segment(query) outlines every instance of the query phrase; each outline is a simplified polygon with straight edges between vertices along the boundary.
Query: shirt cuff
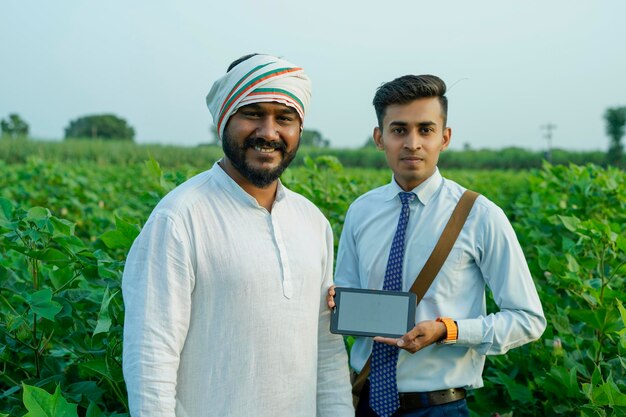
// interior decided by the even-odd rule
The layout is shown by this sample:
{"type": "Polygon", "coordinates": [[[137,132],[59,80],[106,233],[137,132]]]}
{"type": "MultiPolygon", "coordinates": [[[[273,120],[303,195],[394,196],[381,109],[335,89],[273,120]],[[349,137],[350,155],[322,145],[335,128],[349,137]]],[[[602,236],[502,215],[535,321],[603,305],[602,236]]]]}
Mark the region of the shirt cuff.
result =
{"type": "Polygon", "coordinates": [[[473,346],[483,343],[482,319],[465,319],[463,320],[457,320],[458,332],[457,344],[473,346]]]}

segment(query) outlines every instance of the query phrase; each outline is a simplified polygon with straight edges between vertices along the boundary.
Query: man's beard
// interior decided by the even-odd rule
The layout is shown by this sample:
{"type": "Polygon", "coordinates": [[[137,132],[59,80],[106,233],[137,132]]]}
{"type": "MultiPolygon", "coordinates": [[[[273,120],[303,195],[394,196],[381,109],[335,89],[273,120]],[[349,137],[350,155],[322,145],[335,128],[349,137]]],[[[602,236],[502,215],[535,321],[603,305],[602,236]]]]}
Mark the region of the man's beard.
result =
{"type": "Polygon", "coordinates": [[[240,174],[258,188],[266,188],[279,178],[295,157],[299,145],[291,152],[287,152],[284,141],[267,141],[261,138],[255,137],[250,137],[246,139],[241,147],[238,147],[234,140],[230,138],[226,131],[224,131],[222,141],[222,148],[225,155],[240,174]],[[248,148],[253,148],[256,146],[272,147],[282,153],[282,159],[277,167],[270,169],[265,169],[252,167],[246,160],[246,152],[248,148]]]}

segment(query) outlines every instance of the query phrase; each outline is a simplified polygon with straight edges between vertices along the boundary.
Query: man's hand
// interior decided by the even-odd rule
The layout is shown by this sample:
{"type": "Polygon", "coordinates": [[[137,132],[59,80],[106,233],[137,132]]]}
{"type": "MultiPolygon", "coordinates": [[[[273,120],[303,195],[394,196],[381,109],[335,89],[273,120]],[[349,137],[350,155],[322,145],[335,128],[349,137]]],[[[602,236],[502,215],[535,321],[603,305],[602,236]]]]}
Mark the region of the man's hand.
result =
{"type": "Polygon", "coordinates": [[[335,294],[335,289],[334,291],[335,286],[334,285],[330,285],[332,286],[328,289],[328,294],[326,298],[328,306],[332,310],[335,306],[334,298],[335,294]]]}
{"type": "Polygon", "coordinates": [[[392,345],[405,350],[411,353],[414,353],[446,337],[447,333],[445,325],[441,322],[433,320],[419,322],[415,327],[400,338],[387,338],[378,336],[373,339],[376,342],[392,345]]]}

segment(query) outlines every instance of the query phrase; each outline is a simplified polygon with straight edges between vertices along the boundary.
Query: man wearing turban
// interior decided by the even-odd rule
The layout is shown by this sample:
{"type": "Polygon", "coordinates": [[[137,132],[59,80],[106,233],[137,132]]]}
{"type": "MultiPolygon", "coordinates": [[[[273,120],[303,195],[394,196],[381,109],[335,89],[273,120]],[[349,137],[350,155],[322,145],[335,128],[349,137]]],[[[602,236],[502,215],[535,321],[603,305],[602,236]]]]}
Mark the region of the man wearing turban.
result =
{"type": "Polygon", "coordinates": [[[353,416],[346,354],[341,336],[329,334],[329,311],[325,306],[325,294],[332,283],[333,237],[329,223],[312,203],[281,185],[279,177],[296,155],[312,87],[303,69],[274,56],[253,54],[232,62],[226,74],[215,82],[206,99],[226,155],[209,170],[190,179],[168,194],[155,208],[128,254],[122,286],[126,310],[125,317],[123,366],[132,417],[268,416],[275,417],[353,416]]]}

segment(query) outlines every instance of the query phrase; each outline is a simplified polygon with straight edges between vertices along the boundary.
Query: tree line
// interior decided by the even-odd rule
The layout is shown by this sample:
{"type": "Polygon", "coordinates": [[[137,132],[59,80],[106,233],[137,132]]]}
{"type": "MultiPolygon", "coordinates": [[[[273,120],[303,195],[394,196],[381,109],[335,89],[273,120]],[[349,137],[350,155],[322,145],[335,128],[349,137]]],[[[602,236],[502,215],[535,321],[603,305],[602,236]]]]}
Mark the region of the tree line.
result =
{"type": "MultiPolygon", "coordinates": [[[[134,141],[135,129],[124,119],[112,114],[98,114],[82,116],[70,121],[65,130],[65,139],[86,139],[134,141]]],[[[592,161],[605,165],[626,166],[626,162],[622,140],[626,132],[626,106],[608,108],[603,116],[605,122],[606,132],[610,139],[609,148],[601,161],[592,161]]],[[[366,149],[372,147],[373,141],[369,138],[363,147],[366,153],[360,152],[352,153],[343,149],[338,157],[346,166],[370,166],[374,167],[385,162],[382,158],[368,154],[366,149]],[[363,163],[362,158],[369,159],[371,163],[363,163]]],[[[6,118],[0,120],[1,134],[3,138],[21,138],[29,136],[29,124],[16,113],[12,113],[6,118]]],[[[517,161],[506,159],[504,163],[496,164],[506,168],[515,168],[541,165],[542,158],[531,152],[515,148],[507,148],[506,152],[508,156],[527,160],[527,162],[517,161]]],[[[319,130],[304,129],[301,139],[301,146],[319,149],[323,149],[326,154],[330,149],[330,142],[319,130]]],[[[489,150],[474,151],[469,149],[464,149],[464,153],[472,153],[482,161],[483,165],[494,166],[493,162],[484,162],[489,150]]],[[[558,164],[563,162],[557,159],[564,156],[565,151],[552,150],[550,157],[551,162],[558,164]]],[[[457,158],[447,153],[442,155],[442,163],[449,163],[456,167],[457,158]]],[[[213,144],[219,144],[217,133],[213,125],[210,129],[213,137],[213,144]]],[[[492,151],[499,152],[498,158],[502,156],[502,151],[492,151]]],[[[568,162],[578,163],[575,159],[568,162]]],[[[582,160],[581,163],[590,162],[582,160]]],[[[460,158],[464,161],[468,158],[460,158]]],[[[477,165],[476,162],[470,165],[477,165]]]]}

